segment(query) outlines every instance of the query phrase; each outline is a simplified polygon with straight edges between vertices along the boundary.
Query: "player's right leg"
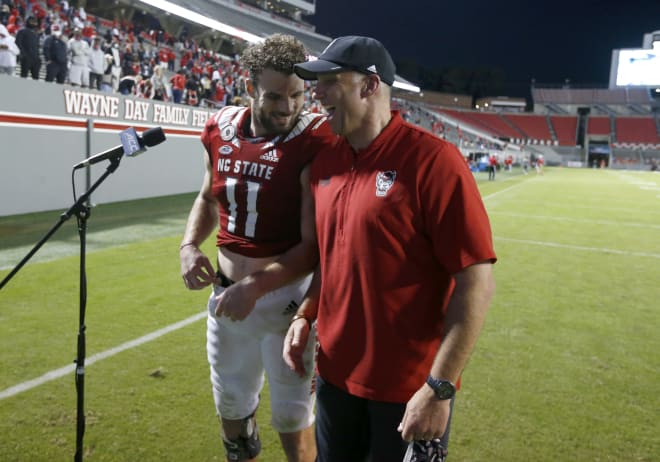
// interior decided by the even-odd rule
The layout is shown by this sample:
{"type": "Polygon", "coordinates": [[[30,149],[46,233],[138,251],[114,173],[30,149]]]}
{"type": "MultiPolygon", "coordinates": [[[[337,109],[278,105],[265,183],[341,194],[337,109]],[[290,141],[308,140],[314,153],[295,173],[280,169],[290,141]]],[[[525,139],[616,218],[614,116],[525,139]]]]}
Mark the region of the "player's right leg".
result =
{"type": "MultiPolygon", "coordinates": [[[[210,369],[213,393],[216,410],[221,422],[223,442],[228,460],[232,462],[254,461],[260,450],[259,433],[254,415],[259,404],[259,394],[264,384],[264,373],[261,359],[259,335],[247,335],[233,331],[226,323],[231,321],[216,318],[214,311],[215,303],[211,303],[210,297],[209,314],[207,321],[207,353],[210,369]]],[[[216,294],[220,292],[221,288],[216,288],[216,294]]]]}

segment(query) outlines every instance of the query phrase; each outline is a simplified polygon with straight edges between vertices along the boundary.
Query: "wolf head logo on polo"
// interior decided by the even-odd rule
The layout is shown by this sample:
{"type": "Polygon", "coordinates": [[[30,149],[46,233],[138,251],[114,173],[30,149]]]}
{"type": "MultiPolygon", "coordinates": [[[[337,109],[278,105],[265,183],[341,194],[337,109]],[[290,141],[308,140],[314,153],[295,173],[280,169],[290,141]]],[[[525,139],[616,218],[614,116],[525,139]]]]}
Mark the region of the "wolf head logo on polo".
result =
{"type": "Polygon", "coordinates": [[[378,172],[376,178],[376,197],[384,197],[388,192],[394,183],[397,174],[396,171],[387,171],[383,172],[378,172]]]}

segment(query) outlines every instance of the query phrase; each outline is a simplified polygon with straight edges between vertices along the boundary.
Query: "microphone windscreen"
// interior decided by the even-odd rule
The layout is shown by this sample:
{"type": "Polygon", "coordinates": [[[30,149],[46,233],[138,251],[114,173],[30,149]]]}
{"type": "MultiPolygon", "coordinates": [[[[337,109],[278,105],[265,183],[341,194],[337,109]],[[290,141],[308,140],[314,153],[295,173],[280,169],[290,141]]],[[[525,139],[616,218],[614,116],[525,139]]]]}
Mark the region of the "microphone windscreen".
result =
{"type": "Polygon", "coordinates": [[[142,141],[145,146],[149,147],[157,145],[161,143],[166,140],[165,133],[161,127],[154,127],[142,133],[142,141]]]}

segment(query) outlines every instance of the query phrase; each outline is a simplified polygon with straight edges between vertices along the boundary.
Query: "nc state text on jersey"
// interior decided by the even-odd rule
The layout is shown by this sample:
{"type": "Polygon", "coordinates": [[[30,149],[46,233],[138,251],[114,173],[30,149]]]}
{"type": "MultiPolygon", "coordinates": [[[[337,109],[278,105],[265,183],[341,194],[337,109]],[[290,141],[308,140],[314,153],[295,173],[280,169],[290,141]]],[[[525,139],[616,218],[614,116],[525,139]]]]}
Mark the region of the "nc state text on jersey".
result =
{"type": "Polygon", "coordinates": [[[248,176],[270,180],[274,169],[274,167],[263,163],[220,158],[218,160],[217,171],[226,173],[231,172],[248,176]]]}

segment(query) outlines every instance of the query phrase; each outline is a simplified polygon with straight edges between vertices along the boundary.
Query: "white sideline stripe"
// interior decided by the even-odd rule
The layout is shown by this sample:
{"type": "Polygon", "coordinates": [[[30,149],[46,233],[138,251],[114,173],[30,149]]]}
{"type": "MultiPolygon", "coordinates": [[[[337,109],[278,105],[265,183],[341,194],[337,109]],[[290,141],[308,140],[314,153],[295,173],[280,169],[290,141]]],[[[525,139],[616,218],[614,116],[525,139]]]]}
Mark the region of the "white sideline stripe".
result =
{"type": "Polygon", "coordinates": [[[623,222],[604,220],[598,220],[564,217],[554,216],[538,215],[522,214],[507,212],[489,212],[489,215],[497,215],[517,218],[551,220],[563,222],[584,223],[603,225],[608,225],[628,227],[660,229],[660,225],[645,223],[623,222]]]}
{"type": "Polygon", "coordinates": [[[524,244],[528,244],[540,246],[578,250],[607,253],[629,256],[636,256],[654,258],[660,258],[660,254],[644,252],[627,251],[615,249],[581,246],[543,241],[526,240],[522,239],[509,238],[494,236],[494,239],[499,240],[524,244]]]}
{"type": "Polygon", "coordinates": [[[510,190],[518,187],[527,182],[520,181],[522,182],[513,185],[501,190],[482,197],[482,200],[485,200],[490,199],[502,193],[506,192],[510,190]]]}
{"type": "MultiPolygon", "coordinates": [[[[193,316],[133,340],[129,341],[118,346],[92,356],[85,360],[85,366],[91,365],[98,361],[108,358],[124,351],[141,345],[207,317],[208,313],[206,310],[193,316]]],[[[0,400],[10,397],[66,375],[73,373],[77,365],[72,364],[46,373],[40,377],[21,383],[1,391],[0,392],[0,400]]]]}

